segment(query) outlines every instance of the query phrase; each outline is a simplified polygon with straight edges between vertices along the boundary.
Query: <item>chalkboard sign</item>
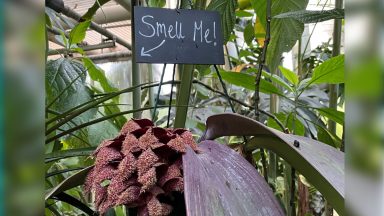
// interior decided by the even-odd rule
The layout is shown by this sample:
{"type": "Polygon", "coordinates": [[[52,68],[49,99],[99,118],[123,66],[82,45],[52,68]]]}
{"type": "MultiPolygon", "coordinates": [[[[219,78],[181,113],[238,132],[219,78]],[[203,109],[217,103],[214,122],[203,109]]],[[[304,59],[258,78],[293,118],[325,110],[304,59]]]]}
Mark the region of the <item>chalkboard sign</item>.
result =
{"type": "Polygon", "coordinates": [[[190,10],[177,10],[141,7],[134,7],[134,18],[135,42],[136,48],[135,53],[136,59],[138,63],[171,63],[194,64],[224,64],[223,43],[223,39],[221,29],[220,13],[210,11],[190,10]]]}

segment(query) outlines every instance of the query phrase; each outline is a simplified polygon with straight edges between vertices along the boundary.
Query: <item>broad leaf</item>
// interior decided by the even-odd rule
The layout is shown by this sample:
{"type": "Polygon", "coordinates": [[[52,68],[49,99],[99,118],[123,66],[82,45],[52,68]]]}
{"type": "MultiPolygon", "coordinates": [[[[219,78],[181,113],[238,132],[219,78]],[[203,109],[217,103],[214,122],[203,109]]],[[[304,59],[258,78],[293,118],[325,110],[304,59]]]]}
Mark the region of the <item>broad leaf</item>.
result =
{"type": "Polygon", "coordinates": [[[341,139],[335,135],[333,134],[325,128],[318,126],[317,127],[318,132],[317,135],[317,140],[318,140],[322,142],[327,144],[336,148],[340,148],[341,144],[341,139]]]}
{"type": "MultiPolygon", "coordinates": [[[[121,111],[118,105],[116,105],[112,103],[106,103],[104,107],[104,111],[106,115],[111,115],[116,113],[120,113],[121,111]]],[[[116,124],[117,128],[122,128],[125,123],[127,122],[127,118],[122,115],[121,116],[117,116],[114,118],[112,120],[115,126],[116,124]]]]}
{"type": "Polygon", "coordinates": [[[237,10],[236,12],[236,16],[239,17],[252,17],[254,14],[250,12],[243,10],[237,10]]]}
{"type": "Polygon", "coordinates": [[[251,152],[259,148],[264,148],[274,152],[285,160],[304,176],[308,179],[309,182],[317,188],[332,205],[336,209],[340,215],[344,215],[345,210],[344,201],[345,197],[344,186],[344,153],[328,145],[312,139],[295,135],[287,134],[281,132],[270,128],[261,123],[249,118],[236,114],[226,113],[212,116],[207,119],[207,128],[202,140],[210,140],[224,136],[255,136],[245,146],[246,151],[251,152]]]}
{"type": "Polygon", "coordinates": [[[220,13],[221,17],[221,26],[223,34],[224,43],[226,43],[228,40],[233,30],[235,24],[236,18],[235,12],[237,8],[237,0],[224,0],[226,1],[220,0],[212,0],[209,5],[208,4],[207,10],[217,11],[220,13]]]}
{"type": "MultiPolygon", "coordinates": [[[[275,71],[280,63],[280,59],[283,52],[288,52],[295,45],[297,41],[301,36],[304,30],[304,24],[296,20],[292,19],[272,19],[271,26],[271,41],[268,49],[267,56],[267,64],[271,71],[275,71]]],[[[272,2],[272,17],[282,13],[293,11],[301,10],[305,9],[308,3],[308,0],[277,0],[272,2]]],[[[259,18],[265,29],[266,25],[266,0],[251,0],[252,6],[256,12],[256,16],[259,18]]]]}
{"type": "Polygon", "coordinates": [[[303,23],[315,23],[333,19],[344,19],[344,9],[333,9],[331,10],[314,11],[302,10],[296,11],[280,14],[274,17],[275,18],[279,19],[286,18],[292,18],[303,23]]]}
{"type": "MultiPolygon", "coordinates": [[[[280,63],[280,60],[282,53],[290,51],[292,47],[296,44],[297,40],[301,37],[304,30],[304,24],[301,23],[293,19],[272,19],[271,26],[271,40],[267,55],[267,65],[270,67],[271,71],[275,71],[277,67],[280,63]]],[[[272,10],[272,16],[286,12],[300,10],[305,9],[308,3],[308,0],[279,0],[277,1],[273,1],[272,10]]]]}
{"type": "Polygon", "coordinates": [[[252,22],[247,25],[246,26],[244,30],[244,39],[248,46],[250,46],[251,45],[253,40],[255,37],[254,28],[252,24],[252,22]]]}
{"type": "Polygon", "coordinates": [[[288,69],[285,68],[281,66],[279,66],[279,68],[284,77],[292,84],[296,86],[296,84],[297,86],[299,82],[299,78],[298,75],[288,69]]]}
{"type": "MultiPolygon", "coordinates": [[[[249,90],[255,91],[255,76],[249,75],[250,74],[231,72],[221,71],[220,73],[223,79],[229,83],[238,86],[245,88],[249,90]]],[[[281,91],[277,88],[271,83],[261,78],[260,83],[260,92],[271,94],[270,93],[276,94],[282,96],[284,96],[281,91]]]]}
{"type": "Polygon", "coordinates": [[[289,84],[280,77],[278,75],[269,73],[265,71],[262,71],[262,75],[267,78],[272,80],[274,83],[278,84],[282,87],[283,87],[291,92],[295,91],[294,90],[289,84]]]}
{"type": "Polygon", "coordinates": [[[315,108],[321,115],[338,123],[341,125],[345,124],[344,123],[344,113],[340,111],[336,110],[332,108],[315,108]]]}
{"type": "MultiPolygon", "coordinates": [[[[294,116],[292,113],[288,114],[284,113],[280,112],[282,113],[278,113],[274,114],[280,122],[282,122],[286,128],[287,128],[293,133],[297,135],[304,136],[305,134],[305,127],[300,121],[298,118],[294,118],[294,116]]],[[[274,119],[270,118],[268,118],[267,123],[268,126],[272,128],[276,129],[283,132],[281,128],[276,122],[274,119]]]]}
{"type": "MultiPolygon", "coordinates": [[[[51,106],[49,108],[59,113],[67,111],[72,108],[91,100],[92,98],[85,82],[86,76],[86,71],[82,64],[75,61],[64,58],[59,59],[47,62],[46,69],[46,91],[47,99],[46,103],[51,106]]],[[[86,122],[93,118],[96,113],[96,109],[91,109],[76,117],[62,127],[64,130],[86,122]]]]}
{"type": "Polygon", "coordinates": [[[204,141],[198,145],[202,152],[197,154],[189,148],[183,156],[184,186],[184,193],[187,215],[241,215],[246,216],[261,215],[285,215],[275,196],[269,186],[252,165],[241,156],[233,150],[226,146],[212,141],[204,141]]]}
{"type": "Polygon", "coordinates": [[[88,72],[89,75],[92,80],[99,82],[104,92],[114,92],[118,90],[117,88],[113,87],[113,86],[108,80],[105,75],[103,70],[96,65],[94,64],[92,60],[86,57],[85,57],[82,59],[85,67],[87,68],[88,72]]]}
{"type": "MultiPolygon", "coordinates": [[[[99,145],[103,140],[111,139],[112,138],[116,136],[119,132],[119,131],[115,124],[113,124],[113,120],[111,118],[111,120],[99,122],[100,123],[93,124],[88,127],[89,139],[90,143],[95,146],[99,145]],[[102,133],[99,132],[102,131],[102,133]]],[[[95,119],[103,117],[100,113],[95,116],[95,119]]]]}
{"type": "Polygon", "coordinates": [[[312,77],[310,81],[309,80],[309,84],[319,84],[323,83],[334,84],[344,83],[344,55],[341,55],[334,57],[324,62],[320,65],[314,69],[312,77]]]}
{"type": "Polygon", "coordinates": [[[91,23],[91,20],[85,20],[87,21],[79,22],[71,31],[69,37],[70,46],[74,45],[75,44],[81,43],[84,39],[86,35],[86,32],[89,27],[91,23]]]}

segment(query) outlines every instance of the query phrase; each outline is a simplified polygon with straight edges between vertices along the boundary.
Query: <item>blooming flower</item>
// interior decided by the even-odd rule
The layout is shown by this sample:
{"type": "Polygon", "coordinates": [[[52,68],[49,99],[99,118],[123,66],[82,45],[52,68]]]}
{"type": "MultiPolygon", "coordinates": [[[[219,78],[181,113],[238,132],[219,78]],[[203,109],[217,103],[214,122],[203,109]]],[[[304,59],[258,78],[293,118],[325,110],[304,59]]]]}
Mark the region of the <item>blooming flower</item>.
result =
{"type": "Polygon", "coordinates": [[[193,139],[192,134],[188,131],[184,129],[166,129],[155,127],[151,121],[147,119],[132,119],[125,124],[117,137],[113,139],[103,141],[93,154],[96,158],[94,168],[89,172],[83,189],[87,192],[91,191],[95,193],[95,207],[103,215],[110,207],[121,205],[125,205],[128,207],[138,207],[138,215],[161,216],[169,215],[172,210],[172,206],[167,203],[161,202],[158,196],[172,198],[172,193],[177,192],[183,192],[182,153],[186,153],[186,146],[190,146],[193,150],[198,151],[197,145],[193,139]]]}

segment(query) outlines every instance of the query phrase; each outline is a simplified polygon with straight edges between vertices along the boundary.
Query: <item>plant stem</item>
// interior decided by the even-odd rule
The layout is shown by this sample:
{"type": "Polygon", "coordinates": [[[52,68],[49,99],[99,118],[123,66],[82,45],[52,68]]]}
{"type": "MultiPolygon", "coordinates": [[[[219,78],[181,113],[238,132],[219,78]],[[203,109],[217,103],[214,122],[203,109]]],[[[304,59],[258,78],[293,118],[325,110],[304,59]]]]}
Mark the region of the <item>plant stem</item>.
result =
{"type": "Polygon", "coordinates": [[[264,45],[262,52],[261,57],[259,60],[259,64],[258,71],[256,76],[255,85],[255,116],[257,121],[259,121],[259,117],[260,113],[259,111],[260,93],[260,84],[261,76],[264,65],[266,61],[266,56],[270,39],[270,34],[271,14],[271,0],[267,0],[266,13],[266,33],[264,45]]]}
{"type": "Polygon", "coordinates": [[[177,97],[177,104],[178,108],[176,110],[176,114],[174,126],[176,128],[184,128],[187,116],[189,100],[190,99],[190,95],[193,77],[193,72],[194,66],[192,65],[181,65],[181,85],[180,83],[179,91],[177,97]]]}
{"type": "Polygon", "coordinates": [[[296,178],[295,171],[295,170],[292,166],[291,170],[291,174],[290,172],[291,177],[290,190],[290,205],[291,213],[288,215],[293,216],[297,215],[296,214],[295,199],[295,176],[296,178]]]}
{"type": "MultiPolygon", "coordinates": [[[[337,19],[334,20],[333,42],[333,49],[332,54],[333,56],[337,56],[340,54],[341,42],[342,20],[338,19],[337,19]]],[[[334,109],[336,110],[337,108],[338,92],[338,85],[336,84],[332,84],[330,85],[329,86],[329,107],[334,109]]],[[[333,120],[328,120],[328,128],[330,132],[335,134],[336,132],[336,122],[332,121],[333,120]]],[[[335,8],[340,10],[343,6],[343,0],[336,0],[335,3],[335,8]]]]}
{"type": "Polygon", "coordinates": [[[164,64],[161,76],[159,85],[157,95],[155,102],[155,104],[152,117],[152,121],[154,121],[155,120],[156,112],[159,101],[161,90],[161,88],[163,84],[163,79],[165,74],[166,66],[168,64],[164,64]]]}
{"type": "MultiPolygon", "coordinates": [[[[135,40],[135,30],[134,32],[135,27],[135,23],[133,18],[134,16],[134,8],[137,4],[136,0],[131,0],[131,18],[132,16],[131,23],[131,30],[132,46],[132,50],[131,50],[133,54],[132,57],[132,86],[136,86],[140,84],[141,80],[139,68],[138,64],[136,62],[135,49],[136,51],[135,40]]],[[[141,90],[139,89],[134,89],[133,91],[132,98],[133,110],[139,110],[141,106],[141,90]]],[[[141,118],[141,112],[133,112],[133,117],[138,119],[141,118]]]]}
{"type": "MultiPolygon", "coordinates": [[[[258,70],[255,81],[255,117],[258,122],[260,119],[260,112],[259,108],[260,96],[260,84],[261,76],[265,62],[266,62],[266,56],[270,39],[270,35],[271,13],[271,0],[267,0],[266,11],[266,33],[263,50],[262,51],[261,57],[259,60],[259,65],[258,70]]],[[[266,161],[264,149],[260,149],[262,163],[263,165],[264,177],[267,182],[268,182],[267,162],[266,161]]]]}
{"type": "Polygon", "coordinates": [[[215,64],[214,66],[215,70],[221,84],[225,95],[230,106],[233,113],[236,113],[233,105],[229,95],[227,91],[227,89],[225,84],[220,74],[219,70],[215,64]]]}
{"type": "Polygon", "coordinates": [[[176,66],[176,64],[174,64],[172,78],[171,90],[170,94],[169,105],[168,111],[167,124],[167,128],[169,128],[170,124],[170,119],[172,106],[173,94],[173,88],[175,80],[176,66]]]}
{"type": "MultiPolygon", "coordinates": [[[[149,97],[149,106],[154,106],[155,102],[154,95],[155,95],[154,93],[154,89],[150,88],[149,89],[148,93],[149,97]]],[[[149,76],[149,81],[152,82],[153,82],[154,78],[153,80],[153,75],[152,64],[147,64],[149,76]]],[[[151,110],[152,113],[151,113],[153,116],[153,111],[151,110]]]]}

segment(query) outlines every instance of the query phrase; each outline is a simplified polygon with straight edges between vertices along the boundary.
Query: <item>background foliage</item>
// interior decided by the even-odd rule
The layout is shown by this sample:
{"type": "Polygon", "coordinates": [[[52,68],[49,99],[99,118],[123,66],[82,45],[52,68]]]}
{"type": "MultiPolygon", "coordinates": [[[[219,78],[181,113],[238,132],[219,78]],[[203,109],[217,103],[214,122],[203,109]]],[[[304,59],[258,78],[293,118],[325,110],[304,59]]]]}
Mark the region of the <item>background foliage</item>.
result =
{"type": "MultiPolygon", "coordinates": [[[[151,92],[146,89],[157,87],[159,83],[144,83],[120,91],[105,77],[105,72],[90,60],[77,44],[82,42],[95,12],[105,1],[101,1],[96,4],[83,16],[83,20],[73,27],[66,39],[63,28],[61,39],[69,52],[74,50],[83,56],[74,58],[64,55],[60,59],[46,61],[46,141],[45,152],[46,190],[49,191],[64,182],[77,171],[94,163],[88,156],[102,140],[114,137],[133,112],[153,109],[152,104],[144,99],[151,92]],[[143,109],[121,112],[119,96],[133,91],[141,88],[143,109]],[[87,77],[99,85],[88,85],[87,77]]],[[[260,108],[262,112],[260,121],[275,129],[313,138],[343,150],[344,98],[343,87],[337,96],[338,109],[329,106],[330,102],[328,84],[344,85],[344,55],[331,56],[332,44],[326,44],[311,51],[311,55],[305,55],[299,52],[298,67],[292,71],[282,66],[282,54],[291,50],[301,39],[305,24],[343,18],[343,10],[339,9],[324,11],[305,11],[309,0],[274,0],[272,5],[271,26],[271,39],[267,55],[267,61],[260,80],[260,108]],[[329,129],[328,119],[338,124],[337,131],[329,129]],[[273,109],[272,104],[278,104],[278,109],[273,109]]],[[[226,49],[226,65],[219,69],[237,113],[254,118],[255,88],[255,80],[266,33],[266,0],[225,0],[197,0],[193,1],[181,1],[181,6],[185,8],[212,10],[218,11],[222,18],[223,33],[226,49]],[[238,56],[228,55],[228,44],[234,44],[238,56]],[[239,44],[240,39],[236,31],[243,35],[246,46],[239,44]]],[[[216,114],[230,111],[228,103],[213,66],[193,65],[178,68],[179,73],[189,72],[189,77],[182,75],[177,87],[177,98],[171,102],[173,107],[180,106],[180,99],[187,98],[188,109],[171,109],[171,119],[182,119],[186,127],[190,129],[198,136],[202,135],[207,117],[216,114]]],[[[251,161],[267,179],[284,208],[289,212],[291,175],[286,174],[289,166],[281,159],[263,150],[255,149],[251,154],[251,161]],[[269,173],[264,171],[267,166],[269,173]]],[[[65,195],[57,196],[46,200],[46,215],[78,215],[92,210],[91,198],[85,196],[79,184],[68,184],[72,189],[66,191],[65,195]]],[[[329,207],[320,193],[298,173],[298,180],[311,195],[305,198],[310,204],[305,215],[322,215],[329,207]]],[[[162,95],[156,105],[160,111],[155,113],[156,124],[164,126],[167,120],[164,110],[168,110],[169,95],[162,95]]],[[[242,149],[242,137],[227,137],[220,140],[227,143],[246,157],[242,149]]],[[[55,12],[46,7],[46,25],[51,26],[59,23],[55,12]]],[[[150,1],[145,2],[152,7],[165,7],[165,1],[150,1]]],[[[124,215],[123,208],[111,209],[110,214],[124,215]]],[[[294,199],[297,207],[300,194],[300,189],[294,199]]]]}

